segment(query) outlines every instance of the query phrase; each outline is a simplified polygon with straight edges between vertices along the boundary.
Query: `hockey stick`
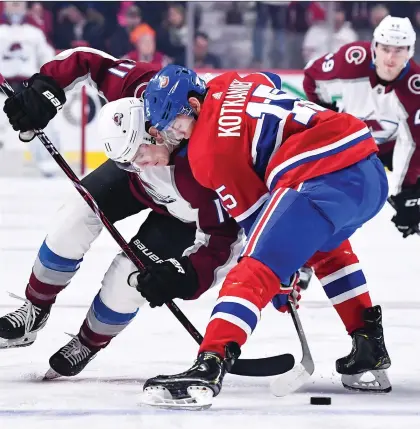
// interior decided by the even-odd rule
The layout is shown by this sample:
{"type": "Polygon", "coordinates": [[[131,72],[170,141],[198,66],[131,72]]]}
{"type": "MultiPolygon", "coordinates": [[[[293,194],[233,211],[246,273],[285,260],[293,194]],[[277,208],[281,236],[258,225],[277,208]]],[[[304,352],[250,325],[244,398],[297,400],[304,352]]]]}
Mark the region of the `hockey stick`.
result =
{"type": "MultiPolygon", "coordinates": [[[[58,165],[71,181],[73,185],[89,206],[94,212],[125,254],[133,263],[139,269],[145,269],[143,264],[126,241],[98,206],[96,202],[86,188],[82,185],[80,180],[52,143],[45,133],[41,130],[35,130],[21,133],[22,139],[29,141],[34,134],[40,141],[47,150],[58,165]]],[[[255,359],[239,359],[232,368],[231,373],[238,375],[253,376],[268,376],[280,374],[291,369],[294,364],[294,357],[290,354],[285,354],[267,358],[255,359]]],[[[190,334],[199,345],[204,338],[172,300],[165,304],[178,320],[190,334]]],[[[0,73],[0,88],[7,97],[13,97],[14,91],[0,73]]]]}
{"type": "MultiPolygon", "coordinates": [[[[397,211],[397,207],[393,198],[393,196],[391,196],[387,198],[387,202],[391,205],[393,209],[397,211]]],[[[414,232],[418,235],[420,235],[420,231],[419,226],[418,224],[415,228],[414,226],[414,232]]],[[[403,238],[406,238],[410,235],[403,235],[403,238]]]]}
{"type": "Polygon", "coordinates": [[[289,306],[292,319],[300,341],[302,350],[302,359],[300,363],[293,367],[291,371],[285,373],[277,376],[272,382],[270,388],[272,393],[276,396],[285,396],[295,391],[304,385],[312,375],[315,369],[314,364],[307,340],[298,314],[294,302],[289,299],[289,306]]]}

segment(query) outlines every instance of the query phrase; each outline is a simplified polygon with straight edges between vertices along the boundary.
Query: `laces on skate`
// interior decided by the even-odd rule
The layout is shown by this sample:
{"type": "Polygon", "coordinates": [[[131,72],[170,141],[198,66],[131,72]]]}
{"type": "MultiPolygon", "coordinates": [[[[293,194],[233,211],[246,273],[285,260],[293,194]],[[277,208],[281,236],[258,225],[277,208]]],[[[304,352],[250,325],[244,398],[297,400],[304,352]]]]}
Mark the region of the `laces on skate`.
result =
{"type": "Polygon", "coordinates": [[[82,344],[79,337],[69,333],[65,333],[72,338],[71,340],[50,358],[50,368],[46,373],[43,380],[50,380],[64,376],[71,376],[76,375],[83,370],[86,365],[95,357],[97,352],[82,344]]]}
{"type": "Polygon", "coordinates": [[[0,348],[8,348],[28,346],[32,344],[35,341],[38,331],[44,327],[49,315],[47,311],[41,319],[40,317],[43,310],[39,307],[34,305],[27,299],[14,294],[15,293],[8,292],[10,297],[17,299],[24,302],[24,305],[12,312],[0,318],[0,348]]]}

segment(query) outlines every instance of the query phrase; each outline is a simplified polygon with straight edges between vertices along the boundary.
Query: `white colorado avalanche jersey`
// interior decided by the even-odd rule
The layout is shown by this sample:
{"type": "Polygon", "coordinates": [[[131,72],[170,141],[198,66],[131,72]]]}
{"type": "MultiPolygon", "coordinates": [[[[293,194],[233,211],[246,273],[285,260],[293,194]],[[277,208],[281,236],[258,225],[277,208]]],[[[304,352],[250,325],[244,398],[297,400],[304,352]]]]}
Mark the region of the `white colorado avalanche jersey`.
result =
{"type": "Polygon", "coordinates": [[[397,79],[390,83],[381,82],[377,76],[372,61],[370,42],[355,42],[344,46],[335,53],[331,53],[309,63],[305,68],[304,89],[309,100],[319,103],[332,103],[336,101],[340,110],[347,112],[365,121],[369,127],[379,147],[379,156],[385,165],[395,172],[391,182],[396,188],[396,193],[403,187],[415,185],[420,175],[420,67],[411,59],[397,79]]]}

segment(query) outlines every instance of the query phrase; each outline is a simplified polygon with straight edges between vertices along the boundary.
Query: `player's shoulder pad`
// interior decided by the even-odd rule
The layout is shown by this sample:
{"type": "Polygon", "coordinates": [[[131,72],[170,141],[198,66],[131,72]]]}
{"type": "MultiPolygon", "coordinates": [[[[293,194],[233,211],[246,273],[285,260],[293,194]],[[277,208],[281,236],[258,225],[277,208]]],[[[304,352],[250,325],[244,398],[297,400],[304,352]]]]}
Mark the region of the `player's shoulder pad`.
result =
{"type": "Polygon", "coordinates": [[[268,71],[263,71],[259,72],[255,72],[250,74],[246,76],[246,79],[250,77],[252,81],[256,81],[256,83],[268,85],[273,87],[274,88],[281,89],[281,87],[282,83],[281,78],[278,74],[268,71]]]}
{"type": "Polygon", "coordinates": [[[406,71],[403,71],[401,76],[395,86],[395,92],[398,98],[405,109],[408,113],[419,110],[420,106],[420,65],[415,62],[414,60],[410,60],[406,71]]]}
{"type": "Polygon", "coordinates": [[[207,86],[211,86],[224,85],[225,83],[238,76],[236,72],[232,71],[228,71],[230,72],[225,72],[218,75],[214,77],[210,80],[207,82],[207,86]]]}
{"type": "MultiPolygon", "coordinates": [[[[342,79],[355,79],[367,76],[370,74],[371,70],[372,57],[371,56],[370,42],[362,41],[357,41],[344,45],[335,53],[328,54],[322,57],[323,62],[321,68],[327,79],[329,74],[333,75],[336,77],[342,79]]],[[[308,64],[306,68],[310,68],[312,64],[308,64]]]]}

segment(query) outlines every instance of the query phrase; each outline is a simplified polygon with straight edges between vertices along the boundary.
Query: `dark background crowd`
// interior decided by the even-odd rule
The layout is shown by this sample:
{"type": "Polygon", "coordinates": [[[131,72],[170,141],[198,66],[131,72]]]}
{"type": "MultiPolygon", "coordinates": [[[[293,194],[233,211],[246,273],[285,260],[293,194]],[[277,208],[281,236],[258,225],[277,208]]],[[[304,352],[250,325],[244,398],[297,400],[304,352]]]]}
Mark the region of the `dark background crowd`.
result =
{"type": "MultiPolygon", "coordinates": [[[[359,39],[368,40],[372,37],[373,29],[388,12],[394,16],[409,17],[416,31],[420,31],[420,3],[413,1],[379,2],[371,1],[357,2],[334,2],[332,21],[327,19],[328,2],[278,1],[236,2],[195,2],[194,20],[195,34],[193,47],[195,68],[301,68],[312,58],[328,52],[328,47],[335,49],[346,43],[359,39]]],[[[81,46],[90,47],[105,51],[118,58],[127,57],[134,60],[151,62],[163,65],[169,63],[186,64],[186,52],[188,29],[186,22],[186,2],[121,1],[117,2],[75,2],[58,1],[54,2],[26,2],[25,12],[32,22],[43,30],[50,44],[58,51],[81,46]]],[[[4,2],[0,2],[0,11],[4,17],[4,2]]]]}

